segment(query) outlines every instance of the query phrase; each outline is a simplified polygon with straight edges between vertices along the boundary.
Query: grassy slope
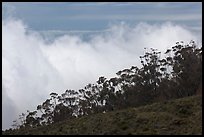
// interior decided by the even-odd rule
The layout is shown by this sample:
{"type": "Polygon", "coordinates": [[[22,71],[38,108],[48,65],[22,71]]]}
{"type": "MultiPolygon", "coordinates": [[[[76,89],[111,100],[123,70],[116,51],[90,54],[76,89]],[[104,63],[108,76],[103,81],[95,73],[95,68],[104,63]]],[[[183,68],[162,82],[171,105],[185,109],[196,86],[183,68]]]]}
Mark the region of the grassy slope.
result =
{"type": "Polygon", "coordinates": [[[30,130],[21,130],[17,132],[14,132],[14,134],[59,134],[202,134],[202,96],[191,96],[193,97],[188,97],[180,99],[162,102],[136,108],[129,108],[122,110],[117,111],[109,112],[105,114],[97,114],[67,121],[65,121],[48,126],[30,130]]]}

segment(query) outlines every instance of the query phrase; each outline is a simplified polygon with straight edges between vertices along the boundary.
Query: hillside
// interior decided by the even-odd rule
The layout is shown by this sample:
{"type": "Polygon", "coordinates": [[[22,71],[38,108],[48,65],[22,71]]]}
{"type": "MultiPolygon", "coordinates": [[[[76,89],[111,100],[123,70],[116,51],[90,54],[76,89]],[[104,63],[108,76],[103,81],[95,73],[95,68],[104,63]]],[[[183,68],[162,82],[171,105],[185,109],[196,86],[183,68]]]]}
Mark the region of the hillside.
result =
{"type": "Polygon", "coordinates": [[[166,101],[149,105],[143,106],[136,108],[129,108],[121,110],[104,113],[95,114],[61,122],[44,127],[40,127],[33,129],[28,130],[23,129],[10,132],[3,132],[3,134],[25,134],[29,135],[33,134],[50,135],[59,135],[82,134],[117,134],[125,134],[123,135],[132,134],[149,134],[147,135],[156,134],[163,134],[167,135],[184,134],[188,135],[195,134],[202,134],[202,96],[192,96],[179,99],[166,101]]]}

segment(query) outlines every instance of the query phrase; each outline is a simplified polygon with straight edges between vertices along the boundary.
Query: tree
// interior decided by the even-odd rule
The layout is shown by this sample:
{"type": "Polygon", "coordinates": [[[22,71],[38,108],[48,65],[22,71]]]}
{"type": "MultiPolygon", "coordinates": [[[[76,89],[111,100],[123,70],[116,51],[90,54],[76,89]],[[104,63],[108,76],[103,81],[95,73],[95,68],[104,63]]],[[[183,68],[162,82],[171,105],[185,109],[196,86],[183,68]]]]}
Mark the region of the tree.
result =
{"type": "Polygon", "coordinates": [[[173,65],[173,76],[174,76],[176,81],[178,84],[178,92],[177,96],[180,97],[189,96],[194,95],[199,85],[202,80],[202,48],[197,48],[195,43],[196,42],[192,41],[190,43],[185,45],[181,43],[177,43],[177,45],[173,47],[173,51],[174,55],[173,60],[174,58],[173,65]]]}

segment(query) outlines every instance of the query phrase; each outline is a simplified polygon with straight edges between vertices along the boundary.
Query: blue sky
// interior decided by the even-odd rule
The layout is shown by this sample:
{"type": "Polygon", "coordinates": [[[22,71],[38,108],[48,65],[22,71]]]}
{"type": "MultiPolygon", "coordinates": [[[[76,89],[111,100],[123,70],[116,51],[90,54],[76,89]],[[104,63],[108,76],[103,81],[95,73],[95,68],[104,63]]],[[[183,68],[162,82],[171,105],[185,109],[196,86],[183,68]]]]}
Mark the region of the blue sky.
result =
{"type": "Polygon", "coordinates": [[[11,3],[3,3],[3,11],[5,15],[5,11],[12,11],[13,16],[22,19],[31,29],[38,30],[99,30],[107,28],[111,24],[123,21],[128,23],[133,24],[141,22],[156,23],[164,22],[165,21],[169,21],[190,27],[192,29],[198,30],[202,28],[202,2],[64,2],[52,2],[48,3],[44,2],[15,2],[11,3]]]}

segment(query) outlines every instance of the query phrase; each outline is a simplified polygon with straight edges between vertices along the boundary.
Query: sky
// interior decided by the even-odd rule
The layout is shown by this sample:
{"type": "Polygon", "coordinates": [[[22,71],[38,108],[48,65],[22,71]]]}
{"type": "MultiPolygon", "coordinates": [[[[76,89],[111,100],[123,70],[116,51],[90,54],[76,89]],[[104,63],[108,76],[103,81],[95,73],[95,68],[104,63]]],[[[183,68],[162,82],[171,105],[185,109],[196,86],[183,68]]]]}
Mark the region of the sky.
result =
{"type": "Polygon", "coordinates": [[[60,2],[49,3],[41,2],[11,2],[9,3],[3,2],[2,7],[2,76],[2,129],[10,128],[13,120],[17,119],[19,114],[28,110],[35,110],[37,105],[41,103],[48,98],[51,92],[63,93],[67,89],[73,89],[77,90],[83,87],[89,83],[95,83],[100,76],[110,77],[114,77],[116,72],[134,65],[140,66],[139,56],[144,54],[144,48],[156,48],[163,52],[168,48],[175,45],[176,41],[183,41],[187,43],[194,39],[200,46],[202,42],[202,3],[196,2],[132,2],[76,2],[68,2],[64,3],[60,2]]]}

